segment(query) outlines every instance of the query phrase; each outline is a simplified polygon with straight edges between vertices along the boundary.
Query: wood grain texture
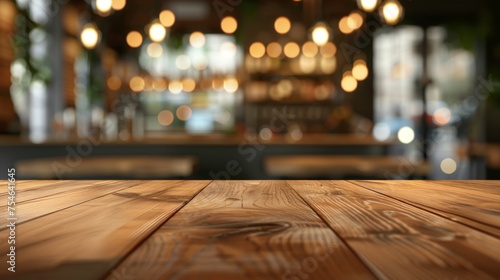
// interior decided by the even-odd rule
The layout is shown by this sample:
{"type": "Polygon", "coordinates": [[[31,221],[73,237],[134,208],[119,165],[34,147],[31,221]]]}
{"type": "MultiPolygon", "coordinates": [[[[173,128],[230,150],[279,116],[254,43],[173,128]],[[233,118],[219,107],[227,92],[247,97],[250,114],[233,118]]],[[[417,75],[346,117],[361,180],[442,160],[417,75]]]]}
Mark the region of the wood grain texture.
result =
{"type": "MultiPolygon", "coordinates": [[[[16,193],[16,205],[17,225],[33,219],[97,198],[108,194],[114,192],[122,190],[138,184],[139,181],[62,181],[28,189],[18,190],[16,193]]],[[[6,220],[8,215],[7,204],[0,206],[0,220],[6,220]]],[[[0,224],[0,230],[6,228],[7,224],[0,224]]]]}
{"type": "Polygon", "coordinates": [[[389,181],[385,182],[375,181],[353,181],[353,183],[417,206],[440,215],[478,229],[500,238],[500,182],[496,181],[477,181],[472,182],[452,181],[389,181]]]}
{"type": "Polygon", "coordinates": [[[303,201],[285,182],[269,181],[224,182],[219,180],[209,185],[187,205],[150,237],[110,274],[108,279],[119,279],[127,277],[134,279],[303,279],[372,279],[374,276],[322,220],[303,201]]]}
{"type": "Polygon", "coordinates": [[[500,241],[494,237],[413,206],[345,181],[289,181],[288,183],[306,200],[309,205],[319,213],[330,226],[364,261],[371,269],[378,272],[381,278],[396,279],[497,279],[500,274],[500,241]]]}
{"type": "MultiPolygon", "coordinates": [[[[156,229],[209,183],[209,181],[146,181],[124,190],[115,192],[33,220],[17,226],[17,272],[13,275],[5,269],[0,271],[0,280],[8,276],[13,279],[98,279],[105,274],[142,240],[156,229]]],[[[0,262],[6,263],[7,248],[1,246],[0,255],[0,262]]],[[[7,236],[7,230],[2,230],[0,236],[7,236]]]]}

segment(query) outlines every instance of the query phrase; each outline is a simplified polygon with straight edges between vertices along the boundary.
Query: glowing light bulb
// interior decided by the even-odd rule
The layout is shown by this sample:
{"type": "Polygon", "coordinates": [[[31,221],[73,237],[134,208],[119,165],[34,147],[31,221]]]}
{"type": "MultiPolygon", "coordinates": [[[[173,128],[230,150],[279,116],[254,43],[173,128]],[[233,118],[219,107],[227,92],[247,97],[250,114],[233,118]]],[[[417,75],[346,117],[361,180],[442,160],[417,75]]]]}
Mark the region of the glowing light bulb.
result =
{"type": "Polygon", "coordinates": [[[160,23],[158,22],[154,22],[150,25],[149,30],[149,36],[153,42],[161,42],[166,36],[166,30],[164,26],[160,23]]]}
{"type": "Polygon", "coordinates": [[[375,10],[379,3],[379,0],[357,0],[358,7],[366,12],[371,12],[375,10]]]}
{"type": "Polygon", "coordinates": [[[380,11],[381,15],[386,23],[391,25],[395,25],[396,24],[402,19],[403,13],[403,8],[398,1],[394,0],[387,0],[381,7],[380,11]]]}
{"type": "Polygon", "coordinates": [[[112,0],[96,0],[95,5],[95,7],[99,13],[103,14],[107,14],[111,11],[113,3],[112,4],[112,0]]]}
{"type": "Polygon", "coordinates": [[[312,39],[318,46],[322,46],[326,44],[329,41],[330,37],[330,33],[328,25],[324,23],[321,22],[316,24],[313,28],[312,33],[312,39]]]}
{"type": "Polygon", "coordinates": [[[398,131],[398,138],[400,142],[404,144],[408,144],[412,142],[415,138],[415,133],[413,129],[407,126],[405,126],[398,131]]]}
{"type": "Polygon", "coordinates": [[[100,33],[96,27],[95,25],[90,23],[91,24],[86,24],[83,29],[80,36],[81,41],[85,48],[90,49],[94,49],[96,46],[98,42],[100,37],[100,33]]]}

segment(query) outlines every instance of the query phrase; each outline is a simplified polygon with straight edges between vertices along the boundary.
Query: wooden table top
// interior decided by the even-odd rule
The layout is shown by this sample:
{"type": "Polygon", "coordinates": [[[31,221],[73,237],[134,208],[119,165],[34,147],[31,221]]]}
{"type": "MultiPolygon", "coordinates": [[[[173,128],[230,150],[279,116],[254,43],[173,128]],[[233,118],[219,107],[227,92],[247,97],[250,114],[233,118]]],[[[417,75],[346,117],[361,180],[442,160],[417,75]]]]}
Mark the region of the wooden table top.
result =
{"type": "MultiPolygon", "coordinates": [[[[8,271],[7,255],[11,251],[6,242],[11,230],[7,224],[8,213],[6,202],[0,206],[1,267],[0,279],[225,279],[500,279],[500,181],[18,181],[16,186],[15,273],[8,271]]],[[[7,202],[8,190],[4,180],[0,196],[7,202]]]]}

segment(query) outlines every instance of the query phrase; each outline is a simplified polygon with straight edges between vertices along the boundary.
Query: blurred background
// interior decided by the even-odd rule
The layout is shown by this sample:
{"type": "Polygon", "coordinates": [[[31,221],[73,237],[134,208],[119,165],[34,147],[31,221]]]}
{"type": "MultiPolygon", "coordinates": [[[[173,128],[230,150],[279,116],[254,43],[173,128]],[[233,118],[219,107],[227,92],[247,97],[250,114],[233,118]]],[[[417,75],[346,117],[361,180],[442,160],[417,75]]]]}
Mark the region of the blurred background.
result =
{"type": "Polygon", "coordinates": [[[500,9],[500,2],[495,0],[418,0],[118,0],[0,0],[0,171],[0,178],[7,178],[7,168],[16,167],[19,179],[451,179],[500,179],[500,37],[496,31],[500,20],[494,13],[500,9]]]}

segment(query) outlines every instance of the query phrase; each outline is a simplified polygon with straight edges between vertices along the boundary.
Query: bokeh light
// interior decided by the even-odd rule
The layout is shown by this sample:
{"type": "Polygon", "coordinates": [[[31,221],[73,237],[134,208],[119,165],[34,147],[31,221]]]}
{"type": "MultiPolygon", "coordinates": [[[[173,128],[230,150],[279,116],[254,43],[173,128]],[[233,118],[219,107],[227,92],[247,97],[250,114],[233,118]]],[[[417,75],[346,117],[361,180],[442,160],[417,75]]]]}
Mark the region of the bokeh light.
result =
{"type": "Polygon", "coordinates": [[[360,59],[355,61],[352,71],[352,74],[355,79],[359,81],[363,81],[364,80],[368,77],[369,71],[365,61],[360,59]]]}
{"type": "Polygon", "coordinates": [[[181,93],[183,89],[183,85],[181,81],[173,80],[175,81],[171,81],[168,86],[169,90],[172,94],[177,94],[181,93]]]}
{"type": "Polygon", "coordinates": [[[415,133],[413,129],[407,126],[403,127],[398,131],[398,138],[401,143],[405,144],[409,144],[414,141],[415,137],[415,133]]]}
{"type": "Polygon", "coordinates": [[[456,161],[450,158],[445,158],[447,159],[442,160],[440,164],[440,167],[443,173],[450,175],[456,172],[457,168],[457,164],[456,161]]]}
{"type": "Polygon", "coordinates": [[[451,120],[452,114],[449,108],[443,107],[436,110],[433,115],[433,122],[437,125],[444,125],[448,124],[451,120]]]}
{"type": "Polygon", "coordinates": [[[160,125],[165,126],[169,126],[173,123],[174,119],[174,116],[172,112],[168,110],[164,110],[160,112],[159,113],[157,118],[160,125]]]}
{"type": "Polygon", "coordinates": [[[329,42],[324,45],[320,47],[320,52],[323,57],[328,58],[335,56],[337,49],[334,43],[330,42],[329,42]]]}
{"type": "Polygon", "coordinates": [[[112,76],[107,79],[107,85],[109,89],[115,91],[120,89],[122,84],[122,83],[119,77],[113,76],[112,76]]]}
{"type": "Polygon", "coordinates": [[[166,36],[166,30],[164,26],[161,23],[157,22],[153,22],[150,26],[148,31],[150,39],[154,42],[160,42],[164,40],[166,36]]]}
{"type": "Polygon", "coordinates": [[[175,15],[172,11],[168,10],[164,10],[160,13],[159,18],[159,19],[162,25],[168,28],[174,25],[176,19],[175,15]]]}
{"type": "Polygon", "coordinates": [[[127,43],[130,47],[134,48],[138,48],[142,44],[143,40],[142,34],[136,31],[132,31],[130,32],[129,32],[126,38],[127,43]]]}
{"type": "Polygon", "coordinates": [[[126,0],[112,0],[112,8],[117,11],[119,11],[123,9],[126,5],[126,0]]]}
{"type": "Polygon", "coordinates": [[[298,44],[294,42],[290,42],[285,45],[284,50],[285,56],[289,58],[296,58],[300,53],[300,48],[298,44]]]}
{"type": "Polygon", "coordinates": [[[221,28],[224,33],[228,34],[232,34],[236,31],[238,27],[238,23],[236,19],[234,17],[228,16],[224,18],[223,18],[221,22],[221,28]]]}
{"type": "Polygon", "coordinates": [[[192,110],[189,106],[185,105],[181,105],[176,111],[176,115],[178,119],[182,121],[186,121],[190,119],[192,115],[192,110]]]}
{"type": "Polygon", "coordinates": [[[307,57],[314,57],[317,55],[318,51],[318,47],[314,42],[310,41],[309,41],[305,43],[304,44],[302,47],[302,53],[307,57]]]}
{"type": "Polygon", "coordinates": [[[277,33],[281,34],[285,34],[289,32],[291,28],[291,24],[290,20],[286,17],[278,17],[275,21],[274,26],[277,33]]]}
{"type": "Polygon", "coordinates": [[[181,70],[186,70],[190,68],[191,66],[191,60],[189,56],[182,54],[183,55],[179,55],[176,59],[176,67],[181,70]]]}
{"type": "Polygon", "coordinates": [[[358,84],[357,80],[353,77],[351,72],[350,71],[346,71],[348,72],[345,72],[341,81],[341,86],[344,91],[348,93],[354,92],[357,88],[358,84]]]}
{"type": "Polygon", "coordinates": [[[139,76],[134,76],[136,77],[131,78],[129,82],[129,85],[132,91],[136,92],[140,92],[144,90],[145,84],[145,82],[143,78],[139,76]]]}
{"type": "Polygon", "coordinates": [[[224,89],[229,93],[233,93],[237,91],[239,87],[239,84],[237,79],[235,78],[229,78],[225,80],[224,81],[224,89]]]}
{"type": "Polygon", "coordinates": [[[147,48],[147,53],[150,57],[155,58],[156,58],[160,57],[163,53],[163,48],[160,44],[156,43],[150,43],[147,48]]]}
{"type": "Polygon", "coordinates": [[[250,55],[255,58],[261,58],[265,55],[266,51],[265,45],[260,42],[255,42],[250,46],[249,51],[250,55]]]}
{"type": "Polygon", "coordinates": [[[276,42],[272,42],[268,44],[266,49],[269,57],[276,58],[280,57],[282,53],[282,48],[280,44],[276,42]]]}
{"type": "Polygon", "coordinates": [[[203,33],[196,31],[191,34],[189,38],[190,45],[195,48],[201,48],[205,45],[206,41],[205,35],[203,33]]]}

